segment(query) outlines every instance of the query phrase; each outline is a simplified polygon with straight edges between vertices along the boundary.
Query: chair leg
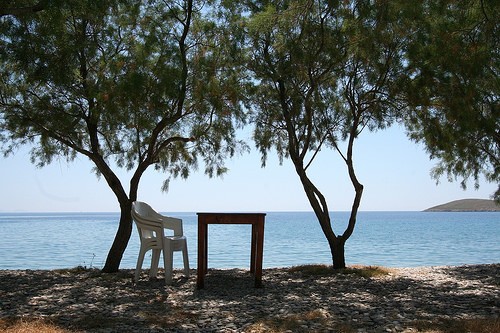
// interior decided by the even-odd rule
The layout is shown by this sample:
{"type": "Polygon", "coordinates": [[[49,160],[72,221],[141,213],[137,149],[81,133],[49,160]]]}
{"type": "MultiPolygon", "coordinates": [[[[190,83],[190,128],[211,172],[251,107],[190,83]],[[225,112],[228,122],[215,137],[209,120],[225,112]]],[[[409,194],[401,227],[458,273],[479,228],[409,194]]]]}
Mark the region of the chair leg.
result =
{"type": "Polygon", "coordinates": [[[182,250],[184,265],[184,272],[186,277],[189,277],[190,275],[190,271],[188,254],[187,243],[185,242],[183,246],[182,250]]]}
{"type": "Polygon", "coordinates": [[[164,250],[163,254],[164,258],[165,276],[165,281],[167,285],[171,284],[172,280],[173,266],[173,251],[169,242],[165,242],[164,245],[164,250]]]}
{"type": "Polygon", "coordinates": [[[159,264],[159,260],[161,252],[161,250],[159,249],[153,249],[152,252],[151,264],[150,275],[151,278],[156,278],[157,276],[158,268],[159,264]]]}
{"type": "Polygon", "coordinates": [[[139,253],[139,254],[136,266],[135,274],[134,279],[136,283],[138,282],[141,269],[142,269],[143,259],[144,261],[145,252],[141,249],[139,253]]]}

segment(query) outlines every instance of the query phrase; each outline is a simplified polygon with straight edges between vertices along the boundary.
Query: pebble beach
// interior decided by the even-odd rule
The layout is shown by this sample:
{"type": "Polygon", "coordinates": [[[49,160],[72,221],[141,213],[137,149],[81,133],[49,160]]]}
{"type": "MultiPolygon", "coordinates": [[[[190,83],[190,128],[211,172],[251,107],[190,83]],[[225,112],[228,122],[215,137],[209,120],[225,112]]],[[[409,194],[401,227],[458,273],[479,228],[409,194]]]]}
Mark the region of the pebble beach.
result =
{"type": "Polygon", "coordinates": [[[253,288],[253,277],[245,269],[210,270],[206,276],[204,289],[196,290],[196,270],[192,270],[189,278],[184,277],[181,270],[175,271],[173,285],[166,286],[161,274],[155,279],[149,279],[145,269],[138,284],[133,283],[133,270],[123,270],[115,274],[104,274],[97,270],[78,268],[67,270],[0,270],[0,324],[17,319],[42,319],[70,332],[361,332],[419,332],[423,324],[461,320],[485,319],[498,322],[500,317],[500,264],[406,268],[390,268],[387,276],[365,277],[354,274],[330,274],[316,275],[288,268],[264,269],[263,274],[263,288],[253,288]]]}

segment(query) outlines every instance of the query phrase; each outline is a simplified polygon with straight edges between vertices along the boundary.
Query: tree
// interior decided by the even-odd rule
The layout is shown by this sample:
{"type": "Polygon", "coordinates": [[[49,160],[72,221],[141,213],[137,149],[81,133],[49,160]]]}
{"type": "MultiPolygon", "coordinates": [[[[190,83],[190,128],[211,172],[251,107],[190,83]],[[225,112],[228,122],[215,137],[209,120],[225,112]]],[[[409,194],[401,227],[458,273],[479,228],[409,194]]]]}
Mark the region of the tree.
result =
{"type": "Polygon", "coordinates": [[[4,0],[4,4],[0,5],[0,17],[7,15],[24,15],[34,13],[43,10],[47,4],[43,0],[34,2],[27,3],[24,1],[12,1],[4,0]]]}
{"type": "Polygon", "coordinates": [[[0,18],[0,138],[3,154],[11,154],[21,145],[32,144],[31,161],[41,167],[59,158],[71,161],[79,154],[94,162],[96,174],[104,178],[117,199],[121,212],[119,226],[103,270],[109,272],[117,271],[132,230],[131,203],[136,200],[141,176],[151,166],[166,173],[165,190],[171,177],[188,177],[190,170],[197,167],[201,158],[209,176],[225,173],[224,159],[246,146],[236,140],[235,128],[244,121],[239,94],[236,67],[229,65],[231,46],[214,22],[204,17],[204,11],[190,1],[87,1],[76,0],[62,2],[35,14],[17,17],[11,15],[0,18]],[[128,193],[113,169],[113,163],[132,172],[128,193]]]}
{"type": "MultiPolygon", "coordinates": [[[[364,187],[355,173],[354,151],[355,141],[364,129],[373,131],[387,127],[406,106],[397,89],[404,66],[402,52],[405,40],[399,18],[402,10],[390,2],[344,1],[294,1],[266,2],[252,1],[247,8],[251,13],[247,26],[249,39],[249,69],[253,72],[256,89],[253,100],[255,129],[254,136],[256,144],[263,156],[263,166],[270,149],[276,149],[281,161],[287,157],[292,161],[310,204],[329,243],[334,269],[345,268],[344,246],[354,230],[364,187]],[[343,234],[334,234],[327,201],[308,173],[315,158],[324,147],[336,151],[344,162],[354,190],[354,196],[348,225],[343,234]]],[[[337,170],[332,170],[332,177],[341,173],[337,170]]]]}
{"type": "Polygon", "coordinates": [[[253,101],[256,127],[254,137],[265,161],[270,150],[275,149],[281,159],[290,158],[330,246],[334,268],[345,268],[344,245],[354,230],[363,188],[355,172],[354,142],[364,129],[372,131],[385,128],[396,120],[407,125],[411,139],[425,142],[432,157],[440,158],[442,164],[435,169],[435,175],[446,173],[476,180],[482,171],[490,181],[498,181],[499,170],[498,63],[498,23],[493,18],[498,11],[498,4],[491,1],[440,1],[416,2],[394,1],[260,1],[248,1],[249,68],[253,72],[256,90],[253,101]],[[348,225],[343,234],[337,235],[333,232],[326,199],[308,175],[308,169],[323,148],[330,148],[338,152],[345,165],[355,192],[348,225]]]}
{"type": "MultiPolygon", "coordinates": [[[[472,179],[479,187],[479,176],[483,174],[487,181],[500,184],[500,107],[499,103],[500,81],[500,24],[497,18],[500,8],[498,1],[465,1],[429,1],[426,9],[417,19],[418,24],[413,27],[415,37],[409,47],[408,58],[408,99],[413,106],[412,111],[405,120],[412,139],[419,142],[423,142],[431,157],[440,161],[433,171],[435,179],[446,174],[449,180],[462,179],[462,185],[465,189],[467,180],[472,179]]],[[[494,196],[500,201],[500,186],[494,196]]]]}

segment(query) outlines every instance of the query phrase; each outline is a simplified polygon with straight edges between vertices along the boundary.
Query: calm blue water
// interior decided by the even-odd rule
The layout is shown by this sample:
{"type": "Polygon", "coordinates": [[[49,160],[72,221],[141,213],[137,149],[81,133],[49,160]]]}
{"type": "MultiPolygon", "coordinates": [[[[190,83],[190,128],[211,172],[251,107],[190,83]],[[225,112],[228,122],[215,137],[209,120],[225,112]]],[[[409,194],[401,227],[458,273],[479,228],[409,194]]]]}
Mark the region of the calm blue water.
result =
{"type": "MultiPolygon", "coordinates": [[[[494,263],[500,262],[500,213],[440,213],[418,212],[361,212],[358,217],[358,223],[353,234],[346,244],[346,263],[400,267],[494,263]]],[[[102,268],[116,231],[119,213],[0,213],[0,269],[49,269],[82,266],[102,268]]],[[[332,264],[327,242],[312,212],[273,212],[266,215],[264,255],[264,268],[316,263],[332,264]]],[[[250,225],[209,225],[209,268],[245,268],[249,266],[250,241],[250,225]]],[[[182,218],[184,223],[184,231],[187,237],[191,267],[196,269],[197,257],[197,213],[169,213],[169,215],[182,218]]],[[[121,264],[121,268],[134,268],[139,248],[138,236],[134,225],[134,232],[121,264]]],[[[343,231],[348,217],[348,212],[332,213],[335,232],[343,231]]],[[[181,255],[176,253],[173,264],[177,267],[182,267],[181,255]]]]}

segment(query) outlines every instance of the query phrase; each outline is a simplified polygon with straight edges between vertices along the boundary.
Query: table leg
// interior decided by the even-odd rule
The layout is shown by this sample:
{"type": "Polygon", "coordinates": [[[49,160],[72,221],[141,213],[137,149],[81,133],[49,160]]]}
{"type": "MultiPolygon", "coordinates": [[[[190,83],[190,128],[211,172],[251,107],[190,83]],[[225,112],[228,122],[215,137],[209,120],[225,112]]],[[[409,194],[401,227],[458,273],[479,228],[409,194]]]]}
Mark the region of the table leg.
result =
{"type": "Polygon", "coordinates": [[[208,223],[205,223],[204,225],[205,227],[204,232],[205,236],[204,243],[204,256],[203,260],[204,264],[204,274],[205,276],[208,272],[208,237],[209,227],[208,223]]]}
{"type": "Polygon", "coordinates": [[[206,253],[207,247],[207,235],[206,224],[200,216],[198,219],[198,257],[197,280],[197,288],[200,289],[204,288],[204,276],[206,272],[207,268],[207,257],[206,253]]]}
{"type": "Polygon", "coordinates": [[[259,222],[256,227],[257,231],[256,240],[256,247],[255,268],[255,287],[262,287],[262,272],[263,256],[264,234],[264,219],[262,218],[259,222]]]}
{"type": "Polygon", "coordinates": [[[257,247],[258,233],[256,223],[252,223],[251,248],[250,269],[250,273],[255,273],[256,265],[257,267],[256,258],[257,247]]]}

